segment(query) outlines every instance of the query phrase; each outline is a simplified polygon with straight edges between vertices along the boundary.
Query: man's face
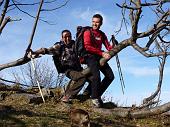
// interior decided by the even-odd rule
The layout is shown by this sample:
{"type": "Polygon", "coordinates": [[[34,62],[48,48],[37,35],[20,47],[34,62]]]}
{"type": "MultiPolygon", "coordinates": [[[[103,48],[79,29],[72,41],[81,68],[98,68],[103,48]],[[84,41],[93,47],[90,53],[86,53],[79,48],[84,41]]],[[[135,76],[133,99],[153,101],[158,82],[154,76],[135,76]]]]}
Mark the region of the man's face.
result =
{"type": "Polygon", "coordinates": [[[95,31],[96,30],[100,29],[100,27],[102,24],[100,20],[100,18],[94,18],[96,17],[92,18],[92,27],[95,31]]]}
{"type": "Polygon", "coordinates": [[[65,44],[69,44],[70,43],[72,38],[70,33],[68,32],[64,32],[62,35],[62,40],[65,44]]]}

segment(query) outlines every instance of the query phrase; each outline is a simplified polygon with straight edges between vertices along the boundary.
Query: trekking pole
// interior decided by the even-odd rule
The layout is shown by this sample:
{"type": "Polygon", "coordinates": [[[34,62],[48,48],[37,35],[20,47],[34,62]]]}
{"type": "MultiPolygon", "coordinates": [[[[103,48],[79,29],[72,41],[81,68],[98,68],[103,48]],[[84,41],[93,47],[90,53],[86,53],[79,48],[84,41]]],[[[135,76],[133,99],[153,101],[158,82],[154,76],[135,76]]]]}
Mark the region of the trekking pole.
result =
{"type": "Polygon", "coordinates": [[[35,62],[32,56],[33,55],[30,55],[31,57],[32,70],[33,70],[36,82],[38,86],[42,99],[45,104],[45,99],[44,99],[40,85],[40,83],[39,83],[37,75],[35,66],[35,62]]]}
{"type": "MultiPolygon", "coordinates": [[[[116,61],[119,75],[121,86],[122,92],[124,95],[124,90],[125,86],[122,72],[119,59],[118,54],[116,54],[115,57],[116,57],[116,61]]],[[[111,38],[112,44],[117,45],[118,45],[118,41],[116,40],[114,35],[113,34],[111,38]]]]}

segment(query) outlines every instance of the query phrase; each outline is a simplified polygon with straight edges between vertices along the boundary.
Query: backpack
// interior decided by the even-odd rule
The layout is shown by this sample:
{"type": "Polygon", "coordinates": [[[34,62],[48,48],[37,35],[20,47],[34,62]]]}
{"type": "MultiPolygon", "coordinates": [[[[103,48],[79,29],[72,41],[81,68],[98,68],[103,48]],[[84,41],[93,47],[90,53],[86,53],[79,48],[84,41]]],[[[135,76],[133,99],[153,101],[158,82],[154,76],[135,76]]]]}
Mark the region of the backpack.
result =
{"type": "Polygon", "coordinates": [[[87,26],[85,27],[79,26],[77,28],[76,38],[75,45],[75,50],[78,57],[82,57],[86,55],[87,53],[87,52],[84,47],[84,43],[83,45],[84,41],[84,37],[82,36],[84,36],[84,32],[87,30],[89,30],[92,36],[93,36],[93,35],[90,29],[93,27],[87,26]]]}
{"type": "MultiPolygon", "coordinates": [[[[64,73],[65,71],[65,70],[62,65],[61,62],[59,55],[57,54],[58,55],[53,55],[52,58],[53,60],[58,73],[64,73]]],[[[62,46],[62,43],[61,42],[57,42],[53,45],[57,44],[61,46],[62,46]]],[[[62,51],[61,52],[61,47],[59,50],[60,55],[62,51]]]]}
{"type": "Polygon", "coordinates": [[[59,54],[51,56],[53,57],[53,59],[54,63],[59,74],[60,73],[66,73],[64,72],[68,69],[78,70],[82,67],[81,66],[78,59],[74,49],[75,45],[74,41],[70,42],[70,45],[66,46],[61,42],[59,42],[55,43],[60,45],[59,54]]]}

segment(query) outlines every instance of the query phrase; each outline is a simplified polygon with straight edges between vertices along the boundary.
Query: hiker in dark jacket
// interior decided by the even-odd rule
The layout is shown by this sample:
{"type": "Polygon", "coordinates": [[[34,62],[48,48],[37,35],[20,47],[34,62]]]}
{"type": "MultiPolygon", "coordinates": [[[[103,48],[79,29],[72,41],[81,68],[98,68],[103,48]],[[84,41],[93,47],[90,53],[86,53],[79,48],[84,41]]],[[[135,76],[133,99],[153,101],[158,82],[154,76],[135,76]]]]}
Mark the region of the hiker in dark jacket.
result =
{"type": "Polygon", "coordinates": [[[110,55],[106,50],[106,52],[101,49],[102,48],[102,44],[104,44],[104,45],[108,51],[112,49],[113,47],[114,46],[110,45],[106,36],[101,30],[99,30],[103,22],[103,19],[101,15],[99,14],[95,14],[92,19],[92,27],[90,30],[86,30],[84,33],[84,45],[86,52],[87,50],[87,54],[84,58],[87,64],[91,71],[92,77],[90,80],[91,80],[91,85],[89,85],[85,91],[91,95],[92,101],[94,105],[94,106],[99,107],[101,106],[101,97],[102,95],[114,79],[114,75],[111,68],[108,63],[104,63],[106,64],[104,66],[100,66],[99,60],[103,57],[106,59],[110,59],[111,56],[110,55]],[[104,74],[104,78],[101,82],[100,71],[104,74]],[[94,37],[92,39],[91,35],[91,31],[94,37]]]}
{"type": "Polygon", "coordinates": [[[52,47],[48,48],[42,48],[34,52],[32,50],[32,56],[37,57],[41,54],[49,54],[53,55],[53,59],[57,69],[58,73],[65,73],[67,77],[71,79],[71,80],[69,83],[69,84],[66,89],[65,94],[61,100],[64,102],[69,102],[69,99],[74,96],[77,95],[83,86],[86,80],[86,78],[84,74],[83,75],[84,71],[86,73],[82,68],[79,60],[75,52],[75,42],[72,38],[71,32],[68,30],[63,30],[62,33],[62,38],[60,42],[55,43],[52,47]]]}

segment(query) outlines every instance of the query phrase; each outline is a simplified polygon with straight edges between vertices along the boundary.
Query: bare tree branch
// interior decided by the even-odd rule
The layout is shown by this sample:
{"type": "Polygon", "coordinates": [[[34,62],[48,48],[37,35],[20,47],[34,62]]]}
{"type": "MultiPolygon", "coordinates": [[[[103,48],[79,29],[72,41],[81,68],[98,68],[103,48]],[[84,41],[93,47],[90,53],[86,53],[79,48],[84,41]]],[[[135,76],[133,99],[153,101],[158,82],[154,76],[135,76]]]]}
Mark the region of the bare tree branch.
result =
{"type": "Polygon", "coordinates": [[[158,37],[159,33],[162,29],[158,29],[160,30],[155,31],[152,35],[145,47],[145,48],[149,49],[149,48],[153,42],[154,42],[157,37],[158,37]]]}
{"type": "Polygon", "coordinates": [[[67,0],[64,4],[58,7],[51,9],[43,9],[40,11],[53,11],[61,8],[67,5],[67,3],[71,0],[67,0]]]}
{"type": "Polygon", "coordinates": [[[32,33],[30,39],[29,44],[26,50],[26,53],[25,53],[24,57],[27,57],[27,55],[31,47],[33,40],[33,39],[37,25],[40,13],[44,0],[41,0],[39,8],[37,12],[37,14],[33,28],[32,33]]]}
{"type": "Polygon", "coordinates": [[[150,3],[146,2],[141,4],[141,6],[153,6],[163,4],[169,2],[170,2],[170,0],[159,0],[161,1],[157,1],[153,3],[150,3]]]}
{"type": "Polygon", "coordinates": [[[0,0],[0,6],[3,4],[4,0],[0,0]]]}
{"type": "MultiPolygon", "coordinates": [[[[14,0],[12,0],[12,1],[17,9],[23,13],[27,15],[32,18],[36,18],[36,17],[32,15],[25,11],[24,11],[17,6],[17,4],[15,4],[14,0]]],[[[46,23],[50,25],[54,25],[54,24],[40,18],[39,19],[39,20],[46,23]]]]}
{"type": "Polygon", "coordinates": [[[7,23],[11,21],[10,17],[6,17],[2,24],[1,23],[0,30],[0,36],[2,32],[2,31],[6,25],[7,23]]]}
{"type": "Polygon", "coordinates": [[[0,21],[0,26],[1,26],[5,16],[9,3],[9,0],[6,0],[4,6],[3,10],[1,14],[0,21]]]}
{"type": "Polygon", "coordinates": [[[166,41],[163,39],[164,38],[159,35],[161,34],[158,34],[158,38],[162,41],[160,42],[166,43],[170,43],[170,41],[166,41]]]}
{"type": "Polygon", "coordinates": [[[164,24],[161,24],[156,27],[157,29],[154,28],[154,27],[147,31],[146,32],[138,33],[138,38],[141,38],[146,37],[152,34],[157,30],[160,29],[160,31],[166,28],[167,24],[163,23],[164,24]]]}
{"type": "Polygon", "coordinates": [[[1,64],[0,67],[0,71],[2,71],[4,69],[11,67],[19,66],[24,64],[30,61],[30,59],[25,57],[24,59],[24,57],[22,58],[21,58],[15,61],[4,64],[1,64]]]}
{"type": "Polygon", "coordinates": [[[166,60],[166,55],[164,55],[162,59],[162,62],[160,63],[159,72],[160,70],[158,85],[157,84],[157,89],[150,97],[144,98],[142,106],[143,105],[147,105],[150,106],[147,104],[153,101],[153,98],[154,100],[156,96],[157,96],[161,89],[163,78],[163,73],[166,60]]]}
{"type": "Polygon", "coordinates": [[[8,23],[14,21],[20,21],[22,19],[10,19],[12,18],[8,16],[8,18],[7,16],[1,25],[0,28],[0,36],[2,32],[2,31],[7,24],[8,23]]]}
{"type": "MultiPolygon", "coordinates": [[[[41,3],[39,2],[29,4],[17,3],[15,2],[17,1],[12,0],[13,4],[9,5],[9,7],[14,6],[16,7],[12,8],[13,9],[17,8],[18,10],[32,18],[36,18],[36,17],[32,15],[26,11],[25,11],[21,9],[20,8],[19,6],[23,5],[21,6],[27,5],[31,6],[32,5],[36,5],[41,3]]],[[[64,4],[60,6],[53,9],[41,9],[41,11],[53,11],[61,8],[65,6],[69,1],[70,0],[67,0],[64,4]]],[[[57,23],[53,23],[48,21],[41,18],[39,18],[39,20],[46,23],[50,25],[54,25],[57,23]]],[[[56,1],[57,0],[54,0],[45,2],[43,3],[52,3],[56,1]]]]}
{"type": "Polygon", "coordinates": [[[8,80],[1,78],[0,79],[2,81],[11,83],[18,84],[23,86],[30,87],[28,85],[17,82],[8,80]]]}
{"type": "Polygon", "coordinates": [[[137,9],[135,14],[134,15],[134,20],[132,22],[132,34],[131,36],[135,42],[137,38],[136,38],[138,27],[138,21],[139,23],[140,16],[142,12],[141,4],[139,0],[136,4],[138,5],[136,6],[140,9],[137,9]]]}
{"type": "MultiPolygon", "coordinates": [[[[110,51],[109,50],[109,54],[113,57],[114,56],[119,52],[125,48],[129,46],[130,46],[130,45],[132,42],[131,38],[129,39],[127,39],[123,41],[117,45],[110,51]]],[[[111,60],[109,59],[101,58],[100,60],[100,64],[101,66],[105,64],[108,60],[111,60]]]]}
{"type": "Polygon", "coordinates": [[[144,51],[144,48],[142,48],[137,44],[132,44],[132,47],[140,53],[146,57],[153,57],[162,56],[166,54],[166,55],[170,55],[170,52],[164,52],[152,53],[148,53],[144,51]]]}
{"type": "Polygon", "coordinates": [[[163,104],[163,105],[152,108],[139,110],[138,108],[134,109],[128,108],[117,108],[111,109],[97,108],[93,109],[94,112],[101,113],[104,115],[113,115],[114,117],[117,116],[115,117],[132,118],[147,118],[145,117],[149,118],[147,117],[152,116],[164,113],[170,110],[170,102],[169,102],[165,104],[163,104]]]}
{"type": "Polygon", "coordinates": [[[19,66],[19,70],[14,69],[11,71],[12,75],[13,78],[14,76],[15,81],[16,81],[23,84],[29,84],[30,87],[35,86],[37,86],[37,84],[36,80],[37,78],[41,86],[48,88],[49,88],[56,85],[56,77],[55,70],[50,66],[52,65],[48,64],[48,60],[38,60],[35,64],[36,71],[37,73],[36,78],[32,70],[32,66],[31,63],[26,64],[22,66],[19,66]]]}
{"type": "Polygon", "coordinates": [[[121,5],[120,6],[117,2],[116,5],[121,8],[131,9],[134,10],[138,10],[140,8],[132,7],[131,7],[125,4],[121,5]]]}
{"type": "MultiPolygon", "coordinates": [[[[39,6],[40,2],[35,2],[35,3],[19,3],[18,1],[17,3],[11,4],[8,7],[15,6],[17,5],[17,6],[30,6],[31,5],[32,6],[32,5],[37,5],[38,4],[39,6]]],[[[44,3],[52,3],[58,0],[44,1],[44,3]]],[[[15,1],[16,2],[16,1],[15,1]]]]}
{"type": "Polygon", "coordinates": [[[125,12],[126,12],[125,8],[122,8],[121,14],[122,12],[122,18],[121,22],[120,27],[116,32],[115,30],[116,34],[116,35],[120,33],[118,32],[120,32],[124,22],[125,26],[126,29],[128,35],[129,34],[127,26],[128,23],[125,17],[125,12]]]}

